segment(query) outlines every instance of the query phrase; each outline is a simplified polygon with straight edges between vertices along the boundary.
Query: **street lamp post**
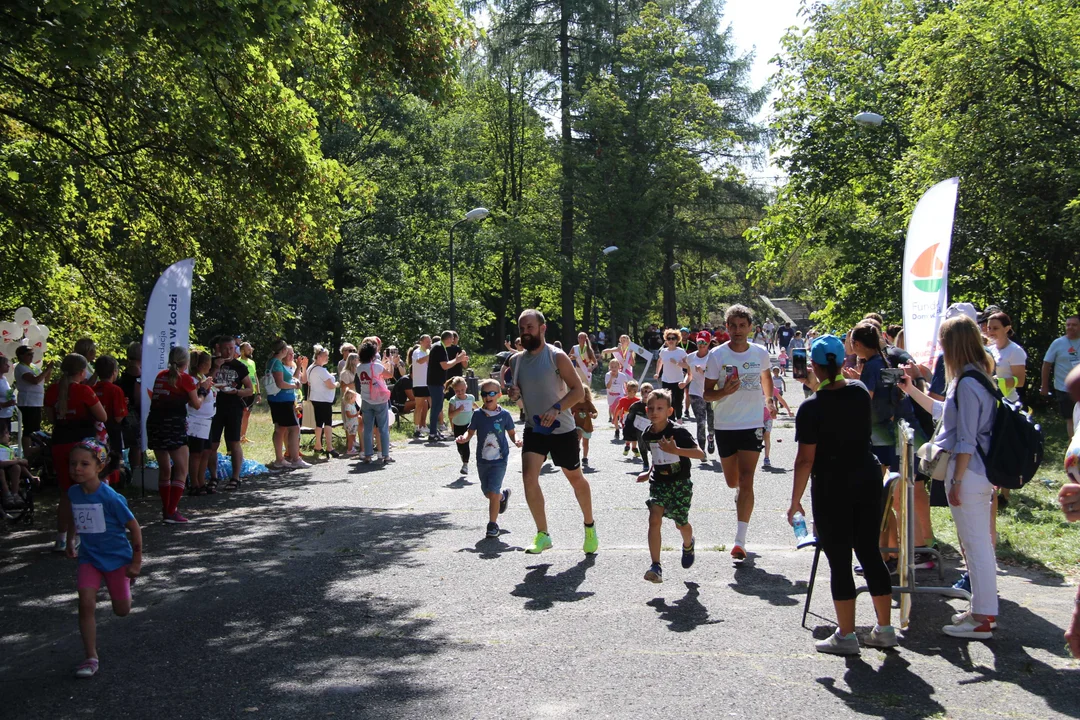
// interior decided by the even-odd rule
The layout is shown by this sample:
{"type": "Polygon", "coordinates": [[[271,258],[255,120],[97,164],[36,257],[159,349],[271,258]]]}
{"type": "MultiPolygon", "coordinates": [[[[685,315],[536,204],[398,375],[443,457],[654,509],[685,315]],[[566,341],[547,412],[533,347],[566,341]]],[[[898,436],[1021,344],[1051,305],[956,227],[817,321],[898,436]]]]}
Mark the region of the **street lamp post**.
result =
{"type": "Polygon", "coordinates": [[[596,281],[598,265],[601,255],[606,256],[611,254],[619,249],[616,245],[603,247],[599,252],[592,268],[591,286],[589,299],[592,306],[592,322],[594,329],[594,333],[598,328],[598,318],[596,298],[596,281]]]}
{"type": "Polygon", "coordinates": [[[457,330],[456,319],[456,307],[454,261],[454,246],[453,242],[454,234],[454,230],[463,223],[481,221],[488,217],[490,213],[486,208],[478,207],[469,211],[464,218],[451,226],[449,234],[449,263],[450,285],[450,330],[457,330]]]}

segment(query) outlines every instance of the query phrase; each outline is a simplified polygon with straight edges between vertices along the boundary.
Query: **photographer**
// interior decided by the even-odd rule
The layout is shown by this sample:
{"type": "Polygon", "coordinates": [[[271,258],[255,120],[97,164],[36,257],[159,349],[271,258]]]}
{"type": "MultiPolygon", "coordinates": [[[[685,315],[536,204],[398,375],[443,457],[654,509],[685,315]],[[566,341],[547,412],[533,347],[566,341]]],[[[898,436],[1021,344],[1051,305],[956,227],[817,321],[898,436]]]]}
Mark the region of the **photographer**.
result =
{"type": "Polygon", "coordinates": [[[869,391],[873,407],[871,435],[874,454],[882,467],[882,475],[891,470],[895,472],[899,470],[899,461],[895,449],[895,407],[894,402],[895,382],[890,383],[887,374],[884,379],[881,372],[889,367],[881,350],[882,346],[880,331],[874,324],[864,321],[854,327],[849,336],[851,348],[858,360],[858,368],[845,368],[842,373],[846,379],[860,381],[869,391]]]}
{"type": "Polygon", "coordinates": [[[837,632],[815,645],[819,652],[834,654],[859,654],[859,643],[854,633],[856,588],[851,571],[852,550],[862,564],[878,621],[866,641],[867,646],[892,647],[898,643],[890,621],[892,590],[888,571],[879,553],[880,481],[878,462],[871,449],[871,400],[865,386],[858,381],[845,379],[839,370],[846,352],[839,338],[827,335],[814,340],[810,352],[812,383],[819,386],[817,393],[802,403],[796,417],[796,440],[798,448],[794,471],[794,487],[787,519],[794,525],[794,514],[804,511],[800,501],[812,476],[811,494],[817,537],[830,565],[832,595],[838,620],[837,632]]]}
{"type": "Polygon", "coordinates": [[[978,325],[965,315],[943,321],[939,333],[947,381],[945,401],[937,401],[917,388],[912,381],[920,370],[908,364],[899,383],[899,388],[943,423],[933,441],[941,450],[951,454],[946,475],[949,502],[971,583],[971,604],[970,611],[953,616],[953,624],[944,627],[943,632],[954,637],[972,639],[990,639],[996,624],[998,605],[995,553],[991,530],[992,501],[994,488],[986,477],[987,472],[978,448],[988,449],[996,412],[997,401],[976,377],[962,378],[965,373],[982,373],[992,385],[993,361],[985,350],[978,325]]]}

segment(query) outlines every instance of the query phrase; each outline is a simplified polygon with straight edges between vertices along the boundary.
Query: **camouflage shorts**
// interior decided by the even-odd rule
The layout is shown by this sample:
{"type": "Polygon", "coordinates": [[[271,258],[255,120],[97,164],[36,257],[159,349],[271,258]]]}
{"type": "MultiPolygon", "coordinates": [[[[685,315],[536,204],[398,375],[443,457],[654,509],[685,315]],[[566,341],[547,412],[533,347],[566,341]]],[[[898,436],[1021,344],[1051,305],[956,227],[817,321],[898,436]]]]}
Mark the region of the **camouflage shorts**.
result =
{"type": "Polygon", "coordinates": [[[650,496],[645,505],[650,507],[654,505],[664,508],[664,517],[672,519],[677,525],[682,526],[688,524],[688,518],[693,492],[693,488],[691,479],[675,480],[650,481],[650,496]]]}

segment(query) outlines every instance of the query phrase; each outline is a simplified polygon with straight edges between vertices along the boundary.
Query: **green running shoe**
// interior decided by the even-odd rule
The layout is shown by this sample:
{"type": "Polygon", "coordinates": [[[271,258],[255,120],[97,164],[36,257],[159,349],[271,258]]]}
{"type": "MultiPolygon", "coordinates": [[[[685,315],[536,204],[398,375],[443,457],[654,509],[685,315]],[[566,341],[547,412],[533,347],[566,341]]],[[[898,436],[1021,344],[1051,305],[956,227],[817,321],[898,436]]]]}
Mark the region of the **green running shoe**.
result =
{"type": "Polygon", "coordinates": [[[591,527],[585,526],[585,537],[583,547],[583,551],[587,554],[595,554],[598,550],[598,539],[595,526],[591,527]]]}
{"type": "Polygon", "coordinates": [[[525,549],[525,553],[530,554],[539,554],[546,549],[550,549],[553,545],[552,541],[548,533],[542,531],[537,533],[532,544],[525,549]]]}

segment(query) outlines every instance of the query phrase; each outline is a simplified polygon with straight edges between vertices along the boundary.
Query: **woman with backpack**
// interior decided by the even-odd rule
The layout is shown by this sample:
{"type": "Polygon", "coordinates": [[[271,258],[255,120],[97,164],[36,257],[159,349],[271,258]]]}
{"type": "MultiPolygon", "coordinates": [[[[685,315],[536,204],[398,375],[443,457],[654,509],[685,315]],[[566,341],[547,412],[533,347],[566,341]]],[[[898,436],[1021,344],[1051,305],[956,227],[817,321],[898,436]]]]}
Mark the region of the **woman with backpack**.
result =
{"type": "Polygon", "coordinates": [[[374,342],[367,340],[361,344],[358,354],[359,363],[356,369],[355,384],[356,390],[361,399],[361,410],[363,418],[363,462],[368,463],[373,460],[373,432],[378,429],[380,441],[381,461],[384,465],[393,461],[388,452],[390,447],[388,404],[390,393],[385,380],[392,377],[393,369],[377,361],[377,348],[374,342]]]}
{"type": "Polygon", "coordinates": [[[988,472],[979,450],[988,453],[996,414],[997,400],[979,379],[980,374],[992,388],[993,361],[986,351],[978,325],[965,315],[943,321],[939,334],[948,385],[944,401],[936,401],[915,386],[912,379],[919,370],[909,365],[904,369],[908,372],[898,383],[899,388],[942,423],[932,443],[941,451],[949,454],[946,476],[949,503],[971,582],[971,603],[969,611],[953,615],[953,623],[942,630],[952,637],[983,640],[992,638],[998,612],[996,561],[991,526],[994,487],[987,478],[988,472]]]}

